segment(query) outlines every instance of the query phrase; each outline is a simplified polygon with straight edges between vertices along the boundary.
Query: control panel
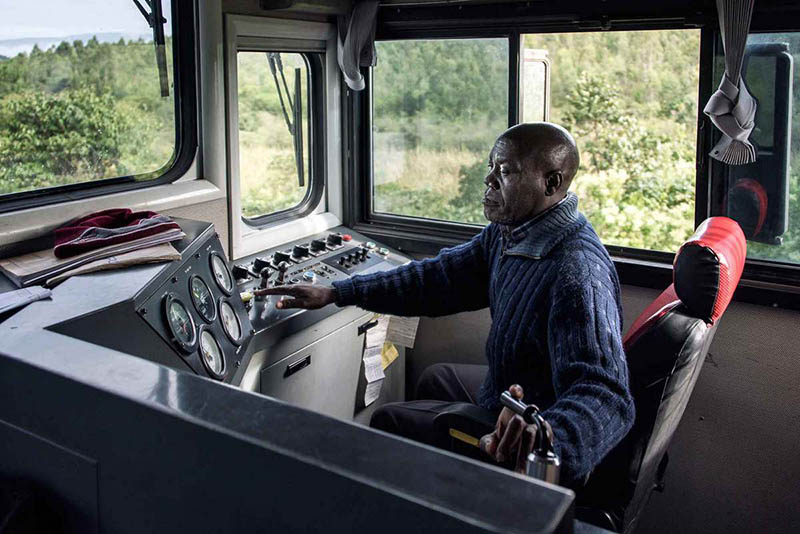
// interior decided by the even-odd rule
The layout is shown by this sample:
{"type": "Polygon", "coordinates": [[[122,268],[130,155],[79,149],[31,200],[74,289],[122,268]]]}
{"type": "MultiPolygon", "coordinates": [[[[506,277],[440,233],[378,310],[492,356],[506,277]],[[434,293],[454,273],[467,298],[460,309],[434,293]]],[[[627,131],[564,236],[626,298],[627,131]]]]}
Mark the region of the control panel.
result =
{"type": "Polygon", "coordinates": [[[152,294],[138,309],[138,313],[172,348],[184,362],[196,373],[230,383],[242,363],[247,343],[251,339],[252,329],[246,310],[236,287],[236,283],[218,239],[214,235],[199,243],[198,249],[186,256],[179,268],[155,290],[152,294]]]}
{"type": "Polygon", "coordinates": [[[343,227],[325,233],[316,235],[272,249],[239,261],[231,268],[237,287],[243,298],[249,313],[249,318],[256,333],[285,318],[298,312],[298,310],[279,310],[274,306],[281,297],[260,297],[252,295],[254,290],[284,285],[305,284],[316,284],[330,286],[334,281],[346,279],[353,275],[388,270],[408,262],[408,258],[343,227]]]}

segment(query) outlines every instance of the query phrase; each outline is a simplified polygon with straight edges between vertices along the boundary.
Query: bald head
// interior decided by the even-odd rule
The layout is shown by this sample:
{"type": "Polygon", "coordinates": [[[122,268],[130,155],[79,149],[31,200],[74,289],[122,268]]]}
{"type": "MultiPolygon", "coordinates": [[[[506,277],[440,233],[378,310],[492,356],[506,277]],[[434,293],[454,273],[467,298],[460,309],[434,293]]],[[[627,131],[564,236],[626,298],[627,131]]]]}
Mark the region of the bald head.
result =
{"type": "Polygon", "coordinates": [[[552,123],[540,122],[520,124],[509,129],[498,137],[489,155],[489,172],[484,181],[487,187],[484,196],[484,214],[490,221],[508,225],[520,224],[544,211],[564,198],[579,166],[579,154],[574,138],[563,128],[552,123]]]}
{"type": "Polygon", "coordinates": [[[506,130],[500,137],[513,141],[520,151],[520,155],[527,160],[526,163],[536,165],[544,172],[559,171],[562,175],[562,185],[560,189],[566,192],[579,168],[579,152],[575,140],[567,130],[557,124],[546,122],[535,122],[533,123],[522,123],[506,130]]]}

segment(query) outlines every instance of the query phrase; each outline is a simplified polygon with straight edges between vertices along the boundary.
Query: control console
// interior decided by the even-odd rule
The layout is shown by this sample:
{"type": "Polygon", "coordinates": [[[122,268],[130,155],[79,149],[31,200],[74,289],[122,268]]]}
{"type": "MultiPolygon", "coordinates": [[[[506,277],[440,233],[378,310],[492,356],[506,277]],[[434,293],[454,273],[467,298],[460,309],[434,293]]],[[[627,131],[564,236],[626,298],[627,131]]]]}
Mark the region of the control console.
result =
{"type": "Polygon", "coordinates": [[[254,290],[284,285],[307,284],[331,285],[334,281],[346,279],[353,275],[392,269],[409,261],[406,257],[344,227],[340,227],[326,233],[315,235],[268,250],[237,262],[231,270],[249,311],[249,318],[255,331],[261,331],[281,320],[297,313],[297,309],[279,310],[274,306],[282,297],[258,297],[253,295],[254,290]]]}

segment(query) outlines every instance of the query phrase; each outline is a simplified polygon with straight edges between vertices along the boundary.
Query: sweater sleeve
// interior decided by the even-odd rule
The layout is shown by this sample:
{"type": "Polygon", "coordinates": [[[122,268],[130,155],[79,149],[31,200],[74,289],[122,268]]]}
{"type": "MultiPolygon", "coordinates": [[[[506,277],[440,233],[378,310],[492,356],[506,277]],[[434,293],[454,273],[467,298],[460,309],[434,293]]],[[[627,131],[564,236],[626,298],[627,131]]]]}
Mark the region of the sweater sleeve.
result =
{"type": "Polygon", "coordinates": [[[548,343],[556,402],[541,414],[551,425],[554,433],[556,453],[560,456],[562,464],[561,481],[568,486],[581,481],[627,433],[633,424],[635,411],[628,384],[628,371],[621,339],[621,319],[617,292],[613,287],[591,278],[580,283],[574,282],[553,289],[548,322],[548,343]]]}
{"type": "Polygon", "coordinates": [[[333,286],[336,292],[336,304],[340,306],[355,305],[367,310],[403,316],[438,316],[488,307],[488,269],[485,250],[485,230],[468,242],[452,248],[444,249],[434,258],[411,262],[392,270],[365,275],[354,276],[346,280],[334,282],[333,286]]]}

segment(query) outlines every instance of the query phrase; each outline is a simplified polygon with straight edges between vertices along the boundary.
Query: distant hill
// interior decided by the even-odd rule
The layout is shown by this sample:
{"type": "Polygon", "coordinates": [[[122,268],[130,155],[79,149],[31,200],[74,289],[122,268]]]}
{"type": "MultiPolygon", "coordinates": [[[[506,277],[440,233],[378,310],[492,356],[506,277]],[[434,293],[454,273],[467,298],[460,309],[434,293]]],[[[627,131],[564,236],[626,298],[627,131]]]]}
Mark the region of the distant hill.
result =
{"type": "Polygon", "coordinates": [[[38,37],[23,38],[0,40],[0,57],[6,58],[15,56],[21,53],[27,53],[31,51],[34,45],[38,45],[43,51],[64,41],[71,43],[78,40],[85,43],[95,36],[99,42],[116,42],[121,39],[130,40],[136,40],[140,38],[146,40],[152,40],[152,34],[149,32],[142,33],[124,32],[102,32],[95,34],[79,34],[62,36],[38,37]]]}
{"type": "Polygon", "coordinates": [[[0,61],[6,60],[9,59],[9,58],[3,55],[0,55],[0,61]]]}

